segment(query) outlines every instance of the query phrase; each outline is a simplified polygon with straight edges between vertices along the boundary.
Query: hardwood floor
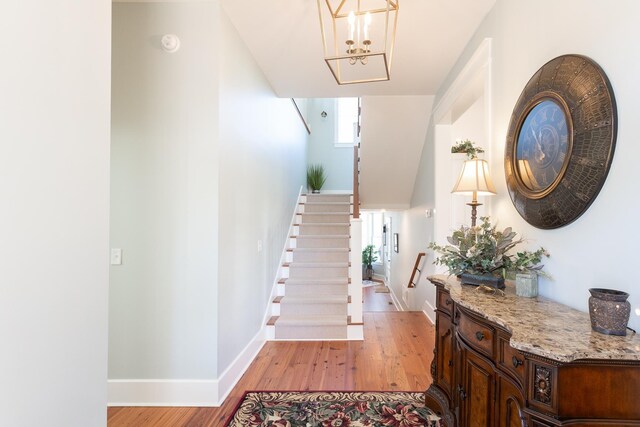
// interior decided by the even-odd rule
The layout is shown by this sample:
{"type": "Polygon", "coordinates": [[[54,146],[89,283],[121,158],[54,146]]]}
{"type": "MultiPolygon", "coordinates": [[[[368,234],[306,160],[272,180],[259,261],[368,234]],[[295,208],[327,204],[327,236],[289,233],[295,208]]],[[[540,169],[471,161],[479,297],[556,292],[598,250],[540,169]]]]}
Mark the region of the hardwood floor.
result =
{"type": "Polygon", "coordinates": [[[363,308],[364,313],[365,312],[397,311],[392,299],[390,293],[376,293],[375,290],[376,286],[368,286],[363,288],[364,301],[363,308]]]}
{"type": "Polygon", "coordinates": [[[430,364],[433,357],[434,337],[434,328],[422,312],[365,312],[365,341],[303,342],[267,342],[225,402],[221,408],[190,408],[116,407],[108,409],[108,427],[133,426],[223,426],[246,390],[345,390],[378,391],[390,390],[425,391],[431,382],[430,364]]]}

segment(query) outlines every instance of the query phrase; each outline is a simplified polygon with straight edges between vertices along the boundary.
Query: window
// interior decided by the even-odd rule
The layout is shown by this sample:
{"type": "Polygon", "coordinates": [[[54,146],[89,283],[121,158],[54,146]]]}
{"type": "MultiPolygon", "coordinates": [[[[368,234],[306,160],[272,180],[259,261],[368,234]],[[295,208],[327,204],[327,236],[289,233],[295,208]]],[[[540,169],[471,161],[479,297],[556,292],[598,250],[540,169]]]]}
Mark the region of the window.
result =
{"type": "Polygon", "coordinates": [[[363,233],[362,238],[363,248],[370,244],[374,245],[377,256],[378,254],[378,259],[374,264],[378,264],[382,263],[383,229],[384,222],[383,213],[379,212],[368,212],[360,214],[363,222],[363,233]]]}
{"type": "Polygon", "coordinates": [[[336,101],[335,146],[352,146],[357,143],[358,138],[359,104],[359,98],[337,98],[336,101]]]}

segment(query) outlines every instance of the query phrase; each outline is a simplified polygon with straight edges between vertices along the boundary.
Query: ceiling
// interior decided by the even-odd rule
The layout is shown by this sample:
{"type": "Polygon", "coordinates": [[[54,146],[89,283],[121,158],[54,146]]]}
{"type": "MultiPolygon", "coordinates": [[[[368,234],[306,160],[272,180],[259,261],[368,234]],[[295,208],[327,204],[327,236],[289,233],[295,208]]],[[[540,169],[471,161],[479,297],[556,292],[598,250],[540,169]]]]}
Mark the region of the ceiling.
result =
{"type": "Polygon", "coordinates": [[[313,0],[222,0],[222,6],[268,79],[278,96],[306,98],[375,95],[434,95],[438,88],[478,26],[494,4],[496,0],[401,0],[398,18],[397,37],[390,82],[383,82],[338,86],[324,61],[317,2],[313,0]]]}

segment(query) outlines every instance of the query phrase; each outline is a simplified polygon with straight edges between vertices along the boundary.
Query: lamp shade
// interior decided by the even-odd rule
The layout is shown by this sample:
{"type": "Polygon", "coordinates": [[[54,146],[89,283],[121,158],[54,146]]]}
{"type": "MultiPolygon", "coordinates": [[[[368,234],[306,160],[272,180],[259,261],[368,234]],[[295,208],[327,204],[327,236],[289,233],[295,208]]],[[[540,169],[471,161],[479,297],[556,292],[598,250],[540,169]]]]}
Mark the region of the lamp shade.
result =
{"type": "Polygon", "coordinates": [[[451,193],[466,195],[473,195],[474,191],[478,196],[495,195],[496,193],[495,188],[491,180],[487,161],[475,158],[475,159],[465,161],[459,177],[451,193]]]}

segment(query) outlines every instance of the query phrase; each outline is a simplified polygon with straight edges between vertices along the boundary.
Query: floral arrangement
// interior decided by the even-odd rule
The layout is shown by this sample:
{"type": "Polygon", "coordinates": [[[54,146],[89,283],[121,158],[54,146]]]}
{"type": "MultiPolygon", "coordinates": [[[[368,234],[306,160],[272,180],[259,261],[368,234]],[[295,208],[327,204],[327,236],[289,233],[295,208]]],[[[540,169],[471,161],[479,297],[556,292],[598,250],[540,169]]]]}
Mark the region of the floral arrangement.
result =
{"type": "Polygon", "coordinates": [[[491,224],[489,217],[482,217],[480,226],[470,227],[463,226],[447,238],[449,245],[443,246],[438,245],[434,242],[430,243],[429,248],[442,255],[435,259],[434,264],[446,266],[452,275],[469,274],[500,276],[505,277],[507,272],[530,272],[542,275],[546,275],[542,270],[543,266],[541,262],[543,257],[549,257],[549,253],[542,247],[535,251],[524,251],[512,253],[512,249],[524,241],[516,238],[517,234],[509,227],[501,231],[497,230],[496,226],[491,224]]]}
{"type": "Polygon", "coordinates": [[[455,145],[451,147],[451,153],[466,153],[469,160],[476,158],[479,153],[484,153],[484,149],[475,145],[477,144],[470,140],[466,139],[465,140],[457,141],[455,145]]]}

